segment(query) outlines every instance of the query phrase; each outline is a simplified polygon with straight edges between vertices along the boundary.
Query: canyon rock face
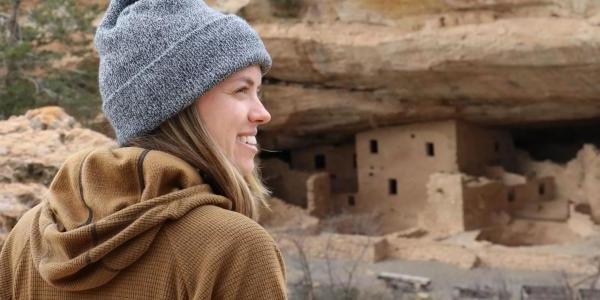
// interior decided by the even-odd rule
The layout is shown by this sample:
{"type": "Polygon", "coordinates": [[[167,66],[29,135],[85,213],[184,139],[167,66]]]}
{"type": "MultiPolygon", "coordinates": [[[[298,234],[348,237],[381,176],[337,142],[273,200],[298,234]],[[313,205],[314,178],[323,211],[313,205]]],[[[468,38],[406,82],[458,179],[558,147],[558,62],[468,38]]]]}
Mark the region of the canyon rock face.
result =
{"type": "Polygon", "coordinates": [[[247,5],[249,4],[250,0],[207,0],[206,3],[210,5],[212,7],[222,12],[227,13],[237,13],[241,9],[247,5]]]}
{"type": "Polygon", "coordinates": [[[326,142],[342,139],[362,130],[386,125],[454,118],[465,119],[479,124],[520,126],[524,124],[592,119],[600,116],[599,87],[600,79],[600,2],[577,0],[536,1],[530,0],[437,0],[369,1],[363,0],[295,1],[254,0],[240,10],[240,14],[249,20],[262,37],[273,58],[273,68],[265,80],[263,99],[274,120],[264,128],[263,145],[279,148],[300,147],[320,139],[326,142]]]}
{"type": "Polygon", "coordinates": [[[85,148],[116,144],[113,140],[99,133],[83,128],[60,107],[45,107],[28,111],[25,115],[12,117],[0,122],[0,243],[21,216],[30,208],[41,202],[46,196],[47,188],[55,174],[68,156],[85,148]]]}
{"type": "Polygon", "coordinates": [[[82,149],[106,145],[117,145],[114,141],[101,134],[84,128],[72,117],[65,113],[63,109],[58,107],[46,107],[28,111],[24,116],[14,116],[4,121],[0,121],[0,182],[10,183],[14,182],[27,183],[33,182],[48,185],[61,165],[68,156],[82,149]]]}

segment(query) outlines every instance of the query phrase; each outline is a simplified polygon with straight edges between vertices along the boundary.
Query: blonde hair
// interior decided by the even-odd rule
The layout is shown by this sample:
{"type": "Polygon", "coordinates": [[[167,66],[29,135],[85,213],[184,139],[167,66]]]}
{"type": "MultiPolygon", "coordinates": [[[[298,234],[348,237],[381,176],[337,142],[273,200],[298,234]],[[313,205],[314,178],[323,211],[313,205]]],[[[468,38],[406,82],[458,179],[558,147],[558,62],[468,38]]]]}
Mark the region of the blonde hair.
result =
{"type": "Polygon", "coordinates": [[[211,186],[214,192],[230,199],[233,204],[233,210],[256,220],[258,216],[258,209],[259,205],[267,206],[265,200],[269,194],[268,189],[263,185],[257,164],[252,173],[245,176],[237,169],[211,137],[199,117],[196,105],[190,105],[175,116],[162,123],[160,127],[149,134],[135,138],[128,142],[126,146],[133,146],[166,152],[179,157],[198,169],[200,173],[211,186]]]}

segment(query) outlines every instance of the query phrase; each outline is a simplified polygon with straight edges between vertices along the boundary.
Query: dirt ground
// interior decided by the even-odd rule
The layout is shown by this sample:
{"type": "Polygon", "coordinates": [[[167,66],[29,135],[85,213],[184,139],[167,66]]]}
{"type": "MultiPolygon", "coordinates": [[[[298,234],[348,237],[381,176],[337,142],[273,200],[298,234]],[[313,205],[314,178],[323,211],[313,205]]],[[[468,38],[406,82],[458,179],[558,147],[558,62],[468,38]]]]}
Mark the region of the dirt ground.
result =
{"type": "Polygon", "coordinates": [[[458,288],[480,289],[498,291],[512,295],[509,299],[517,299],[523,285],[542,285],[565,286],[576,284],[580,287],[591,284],[599,270],[600,262],[600,231],[587,214],[576,211],[573,206],[569,222],[554,222],[527,220],[513,220],[503,227],[466,232],[450,236],[440,236],[417,228],[381,236],[371,236],[335,233],[331,229],[336,227],[335,220],[347,225],[348,218],[335,217],[334,221],[317,219],[308,215],[305,210],[276,199],[271,199],[271,212],[264,214],[261,222],[277,241],[287,263],[290,288],[292,299],[306,299],[306,272],[310,270],[315,295],[317,299],[335,299],[351,293],[355,299],[455,299],[458,288]],[[392,289],[376,276],[380,272],[390,272],[430,278],[432,282],[428,289],[421,291],[404,292],[392,289]],[[403,292],[406,297],[399,298],[403,292]]]}

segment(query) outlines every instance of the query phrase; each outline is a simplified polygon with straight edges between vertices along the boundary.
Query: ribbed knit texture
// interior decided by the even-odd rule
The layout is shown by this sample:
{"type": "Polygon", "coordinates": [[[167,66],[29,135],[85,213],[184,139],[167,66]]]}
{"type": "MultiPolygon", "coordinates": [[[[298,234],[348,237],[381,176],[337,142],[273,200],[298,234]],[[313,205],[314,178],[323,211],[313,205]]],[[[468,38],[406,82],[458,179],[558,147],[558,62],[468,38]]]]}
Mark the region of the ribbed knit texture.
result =
{"type": "Polygon", "coordinates": [[[112,0],[97,30],[94,42],[100,58],[99,77],[99,86],[105,114],[116,132],[118,142],[122,145],[132,138],[145,134],[156,128],[163,122],[194,102],[197,98],[230,75],[250,65],[259,65],[264,75],[271,67],[271,59],[257,33],[242,19],[234,15],[225,15],[209,7],[202,0],[112,0]]]}
{"type": "Polygon", "coordinates": [[[228,199],[214,194],[192,167],[176,157],[162,152],[131,148],[110,149],[104,148],[76,153],[64,164],[51,185],[51,197],[24,215],[8,237],[0,254],[0,299],[286,299],[284,269],[280,253],[270,235],[251,219],[229,210],[231,203],[228,199]]]}

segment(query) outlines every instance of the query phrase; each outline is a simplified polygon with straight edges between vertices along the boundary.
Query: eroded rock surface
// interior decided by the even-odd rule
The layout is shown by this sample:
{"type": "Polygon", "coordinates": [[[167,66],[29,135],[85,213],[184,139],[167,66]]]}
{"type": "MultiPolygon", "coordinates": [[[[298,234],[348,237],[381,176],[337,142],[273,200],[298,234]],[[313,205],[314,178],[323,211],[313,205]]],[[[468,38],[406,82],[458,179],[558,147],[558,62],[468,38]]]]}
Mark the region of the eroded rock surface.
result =
{"type": "Polygon", "coordinates": [[[507,125],[578,120],[600,117],[599,95],[596,83],[600,80],[600,2],[573,0],[536,1],[532,0],[443,0],[367,1],[363,0],[295,1],[253,0],[239,12],[256,27],[273,57],[274,64],[264,89],[264,101],[274,117],[265,130],[272,133],[262,141],[272,147],[284,148],[305,146],[312,140],[297,138],[304,136],[332,141],[339,139],[335,134],[348,136],[365,129],[409,122],[459,118],[482,124],[507,125]]]}
{"type": "Polygon", "coordinates": [[[0,121],[0,242],[16,222],[27,210],[40,202],[47,191],[47,187],[64,161],[69,155],[86,148],[107,145],[117,145],[114,141],[99,133],[83,128],[60,107],[45,107],[28,111],[25,115],[12,117],[7,120],[0,121]]]}
{"type": "Polygon", "coordinates": [[[24,183],[0,183],[0,248],[4,240],[4,237],[14,226],[17,222],[29,209],[42,201],[47,189],[44,185],[36,183],[22,184],[24,183]]]}
{"type": "Polygon", "coordinates": [[[0,121],[0,182],[33,182],[48,185],[56,172],[65,159],[73,153],[85,148],[106,145],[116,145],[114,141],[101,134],[81,127],[74,118],[66,114],[60,107],[46,107],[28,111],[24,116],[14,116],[4,121],[0,121]]]}
{"type": "Polygon", "coordinates": [[[206,3],[208,4],[212,7],[222,12],[227,13],[236,13],[241,9],[250,3],[251,0],[207,0],[206,3]]]}

